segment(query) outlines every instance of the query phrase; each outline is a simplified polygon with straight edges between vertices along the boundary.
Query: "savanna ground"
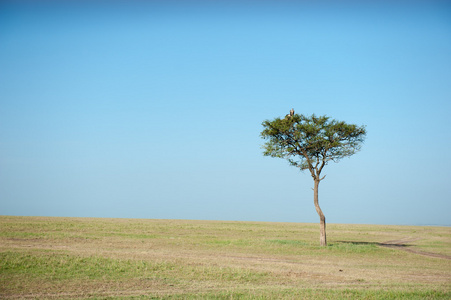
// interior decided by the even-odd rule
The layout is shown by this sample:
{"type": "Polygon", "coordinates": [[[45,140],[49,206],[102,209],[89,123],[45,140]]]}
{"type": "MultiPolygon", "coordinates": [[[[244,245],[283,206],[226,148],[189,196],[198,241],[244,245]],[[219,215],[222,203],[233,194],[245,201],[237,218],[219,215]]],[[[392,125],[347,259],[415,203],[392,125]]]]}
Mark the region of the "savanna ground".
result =
{"type": "Polygon", "coordinates": [[[72,299],[76,298],[115,299],[135,299],[158,298],[181,299],[199,298],[208,299],[451,299],[451,228],[444,227],[352,225],[329,224],[327,228],[329,247],[319,247],[319,224],[244,222],[75,218],[19,217],[0,216],[0,299],[7,299],[72,299]]]}

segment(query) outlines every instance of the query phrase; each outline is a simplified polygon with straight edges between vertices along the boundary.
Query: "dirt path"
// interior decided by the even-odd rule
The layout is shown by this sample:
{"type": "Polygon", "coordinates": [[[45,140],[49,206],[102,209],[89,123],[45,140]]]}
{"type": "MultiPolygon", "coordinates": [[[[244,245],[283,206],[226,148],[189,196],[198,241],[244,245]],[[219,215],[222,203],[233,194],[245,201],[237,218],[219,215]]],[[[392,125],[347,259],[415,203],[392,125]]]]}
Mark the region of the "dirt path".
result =
{"type": "Polygon", "coordinates": [[[397,240],[392,240],[381,243],[379,245],[383,247],[397,249],[412,253],[413,253],[425,256],[446,259],[451,259],[451,256],[443,254],[433,253],[415,249],[411,248],[406,244],[415,241],[422,239],[420,238],[413,238],[407,237],[409,238],[405,238],[397,240]]]}

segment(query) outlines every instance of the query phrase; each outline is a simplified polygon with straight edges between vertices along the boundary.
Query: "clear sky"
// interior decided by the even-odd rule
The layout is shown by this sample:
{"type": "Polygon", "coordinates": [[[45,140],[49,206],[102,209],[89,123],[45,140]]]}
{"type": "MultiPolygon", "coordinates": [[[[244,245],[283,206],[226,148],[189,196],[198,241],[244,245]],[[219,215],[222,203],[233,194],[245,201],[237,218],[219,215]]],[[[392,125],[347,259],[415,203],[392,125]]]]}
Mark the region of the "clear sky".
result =
{"type": "Polygon", "coordinates": [[[369,5],[365,1],[334,5],[328,2],[313,5],[306,1],[219,2],[215,1],[118,2],[22,1],[0,3],[0,215],[103,217],[311,222],[319,222],[313,203],[313,181],[308,172],[302,173],[283,160],[262,156],[262,120],[286,115],[292,107],[298,113],[323,115],[367,127],[367,138],[361,152],[336,164],[330,164],[323,171],[327,176],[320,186],[320,204],[329,223],[409,224],[416,225],[451,225],[451,6],[445,1],[390,1],[369,5]]]}

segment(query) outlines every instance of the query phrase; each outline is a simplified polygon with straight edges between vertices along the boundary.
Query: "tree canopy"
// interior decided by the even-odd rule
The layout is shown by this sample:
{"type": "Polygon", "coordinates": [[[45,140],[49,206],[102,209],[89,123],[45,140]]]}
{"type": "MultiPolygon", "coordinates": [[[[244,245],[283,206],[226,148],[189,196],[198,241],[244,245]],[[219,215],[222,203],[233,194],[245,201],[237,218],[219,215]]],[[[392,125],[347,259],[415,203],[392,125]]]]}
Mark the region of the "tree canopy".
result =
{"type": "Polygon", "coordinates": [[[268,140],[263,146],[265,156],[284,158],[288,160],[290,164],[303,170],[310,170],[312,177],[316,180],[323,180],[319,176],[324,166],[330,161],[337,162],[341,159],[352,155],[359,151],[366,135],[366,131],[365,126],[359,126],[332,119],[327,116],[305,116],[301,114],[291,114],[283,118],[276,118],[271,121],[266,119],[262,124],[264,129],[261,133],[261,137],[268,140]]]}

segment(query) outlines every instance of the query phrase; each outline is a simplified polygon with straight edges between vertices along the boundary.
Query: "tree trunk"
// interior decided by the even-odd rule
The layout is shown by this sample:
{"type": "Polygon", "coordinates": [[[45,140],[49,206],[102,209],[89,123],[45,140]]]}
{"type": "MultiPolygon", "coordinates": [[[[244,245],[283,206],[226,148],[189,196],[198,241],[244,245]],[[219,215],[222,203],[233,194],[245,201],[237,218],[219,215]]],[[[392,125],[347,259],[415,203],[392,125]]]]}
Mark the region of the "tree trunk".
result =
{"type": "Polygon", "coordinates": [[[323,246],[327,246],[326,235],[326,226],[325,217],[319,205],[318,198],[318,189],[320,181],[319,179],[314,179],[314,202],[316,210],[320,218],[320,245],[323,246]]]}

